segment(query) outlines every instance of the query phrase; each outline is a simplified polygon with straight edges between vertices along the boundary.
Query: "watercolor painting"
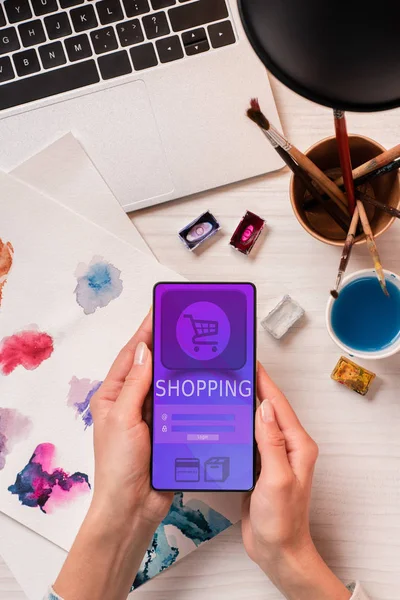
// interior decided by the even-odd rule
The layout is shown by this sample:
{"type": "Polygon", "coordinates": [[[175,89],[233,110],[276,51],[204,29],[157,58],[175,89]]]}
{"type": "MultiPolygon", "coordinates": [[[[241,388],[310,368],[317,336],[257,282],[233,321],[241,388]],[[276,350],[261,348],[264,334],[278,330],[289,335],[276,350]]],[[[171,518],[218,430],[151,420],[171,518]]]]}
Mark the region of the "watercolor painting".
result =
{"type": "Polygon", "coordinates": [[[35,508],[39,507],[43,513],[51,514],[57,508],[64,505],[68,505],[79,496],[89,492],[91,488],[87,474],[76,472],[70,475],[61,468],[53,466],[56,449],[54,445],[49,443],[43,443],[38,445],[28,463],[22,471],[18,473],[14,484],[8,487],[8,491],[18,496],[22,505],[35,508]]]}
{"type": "Polygon", "coordinates": [[[77,303],[82,307],[86,315],[92,314],[99,308],[105,307],[113,300],[119,297],[123,289],[123,283],[120,277],[121,271],[102,257],[96,255],[88,265],[80,263],[75,271],[75,275],[77,279],[77,285],[74,291],[77,303]]]}
{"type": "Polygon", "coordinates": [[[92,381],[86,378],[80,379],[74,376],[69,383],[70,389],[67,399],[67,405],[74,408],[76,412],[76,416],[80,416],[84,424],[84,428],[85,430],[93,424],[93,420],[90,408],[90,402],[92,397],[102,384],[102,381],[92,381]]]}
{"type": "Polygon", "coordinates": [[[49,334],[33,329],[18,332],[10,336],[3,338],[0,342],[0,370],[5,375],[9,375],[16,367],[21,366],[28,370],[35,370],[42,362],[50,357],[54,349],[53,340],[49,334]]]}
{"type": "Polygon", "coordinates": [[[191,499],[185,505],[183,493],[175,493],[170,511],[155,533],[152,541],[133,584],[131,591],[135,589],[173,564],[179,558],[179,543],[173,537],[169,539],[166,530],[166,526],[173,526],[182,534],[193,542],[196,547],[212,539],[233,524],[220,513],[216,511],[200,500],[191,499]]]}
{"type": "Polygon", "coordinates": [[[6,463],[6,456],[12,451],[14,444],[26,438],[30,432],[32,425],[31,419],[23,415],[15,409],[0,407],[0,470],[2,470],[6,463]]]}
{"type": "Polygon", "coordinates": [[[7,281],[7,277],[11,269],[13,261],[14,250],[12,244],[9,242],[3,242],[0,238],[0,307],[2,301],[3,289],[7,281]]]}

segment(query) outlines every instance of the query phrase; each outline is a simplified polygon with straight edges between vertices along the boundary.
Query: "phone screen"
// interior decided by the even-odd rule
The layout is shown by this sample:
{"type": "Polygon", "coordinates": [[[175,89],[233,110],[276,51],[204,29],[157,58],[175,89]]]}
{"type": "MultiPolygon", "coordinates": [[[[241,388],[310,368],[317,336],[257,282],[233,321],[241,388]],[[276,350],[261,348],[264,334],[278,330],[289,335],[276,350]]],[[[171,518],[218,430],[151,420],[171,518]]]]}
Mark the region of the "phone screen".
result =
{"type": "Polygon", "coordinates": [[[246,491],[252,489],[254,482],[254,416],[255,394],[255,287],[249,283],[158,283],[154,289],[153,316],[153,413],[152,486],[159,490],[217,490],[246,491]]]}

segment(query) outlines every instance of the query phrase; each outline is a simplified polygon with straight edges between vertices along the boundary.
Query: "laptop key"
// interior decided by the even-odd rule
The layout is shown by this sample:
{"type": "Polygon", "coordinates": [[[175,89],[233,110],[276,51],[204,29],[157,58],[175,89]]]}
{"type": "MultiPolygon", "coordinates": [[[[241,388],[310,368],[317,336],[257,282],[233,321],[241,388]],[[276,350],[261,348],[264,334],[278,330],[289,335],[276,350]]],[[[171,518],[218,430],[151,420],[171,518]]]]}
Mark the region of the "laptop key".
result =
{"type": "Polygon", "coordinates": [[[182,39],[185,46],[189,44],[191,44],[196,43],[200,41],[207,40],[207,37],[206,32],[204,28],[199,28],[194,30],[182,33],[182,39]]]}
{"type": "Polygon", "coordinates": [[[166,16],[164,12],[160,12],[147,16],[143,17],[143,25],[148,39],[152,39],[166,35],[170,34],[170,30],[166,16]]]}
{"type": "Polygon", "coordinates": [[[161,63],[165,63],[180,59],[184,57],[183,51],[179,36],[176,35],[156,41],[156,45],[158,53],[161,63]]]}
{"type": "Polygon", "coordinates": [[[168,11],[173,31],[180,31],[197,27],[201,25],[215,21],[224,19],[229,16],[225,0],[199,0],[197,1],[172,8],[168,11]]]}
{"type": "Polygon", "coordinates": [[[98,24],[97,18],[93,6],[89,5],[88,5],[71,10],[70,15],[74,28],[77,33],[96,27],[98,24]]]}
{"type": "Polygon", "coordinates": [[[153,10],[159,10],[176,4],[176,0],[151,0],[151,2],[153,10]]]}
{"type": "Polygon", "coordinates": [[[60,6],[63,8],[67,8],[84,3],[84,0],[60,0],[60,6]]]}
{"type": "Polygon", "coordinates": [[[28,0],[4,0],[4,6],[10,23],[15,23],[21,21],[26,20],[32,17],[32,14],[28,0]]]}
{"type": "Polygon", "coordinates": [[[152,43],[148,43],[137,46],[130,49],[131,60],[136,71],[138,71],[152,67],[157,65],[158,61],[154,47],[152,43]]]}
{"type": "Polygon", "coordinates": [[[106,80],[121,76],[128,74],[132,72],[132,67],[126,50],[125,50],[99,57],[98,62],[100,71],[102,78],[106,80]]]}
{"type": "Polygon", "coordinates": [[[4,56],[6,57],[0,57],[0,83],[10,80],[15,78],[14,70],[10,59],[8,56],[4,56]]]}
{"type": "Polygon", "coordinates": [[[41,21],[38,18],[37,20],[28,22],[20,25],[18,28],[22,43],[24,47],[28,47],[45,42],[46,38],[45,32],[41,21]]]}
{"type": "Polygon", "coordinates": [[[20,45],[16,31],[14,27],[10,27],[2,30],[0,37],[0,55],[15,51],[19,49],[20,45]]]}
{"type": "Polygon", "coordinates": [[[210,46],[208,41],[207,39],[195,43],[193,44],[185,45],[185,49],[187,56],[191,56],[199,54],[207,51],[210,50],[210,46]]]}
{"type": "Polygon", "coordinates": [[[69,58],[71,62],[84,59],[92,56],[92,52],[88,37],[86,34],[80,34],[82,35],[72,37],[65,40],[65,45],[67,52],[69,58]]]}
{"type": "Polygon", "coordinates": [[[96,7],[99,17],[101,24],[107,24],[122,20],[124,17],[121,5],[119,0],[102,0],[96,3],[96,7]]]}
{"type": "Polygon", "coordinates": [[[65,37],[71,34],[72,30],[69,18],[67,12],[62,12],[58,14],[45,17],[44,21],[47,32],[50,39],[57,39],[61,37],[65,37]]]}
{"type": "Polygon", "coordinates": [[[37,54],[34,49],[30,49],[13,55],[13,59],[17,74],[21,77],[23,76],[30,75],[36,72],[40,71],[40,66],[37,54]]]}
{"type": "Polygon", "coordinates": [[[123,0],[123,5],[124,3],[125,10],[127,17],[132,17],[144,14],[150,11],[150,6],[148,0],[123,0]]]}
{"type": "Polygon", "coordinates": [[[31,0],[34,12],[36,16],[41,16],[58,10],[57,0],[31,0]]]}
{"type": "Polygon", "coordinates": [[[6,20],[5,16],[4,11],[1,4],[0,5],[0,27],[2,27],[6,25],[6,20]]]}
{"type": "Polygon", "coordinates": [[[219,48],[231,44],[235,43],[236,40],[232,25],[229,20],[223,22],[211,25],[208,28],[210,39],[213,48],[219,48]]]}
{"type": "Polygon", "coordinates": [[[111,26],[91,32],[91,38],[94,49],[96,54],[100,54],[114,50],[118,48],[118,43],[113,29],[111,26]]]}
{"type": "Polygon", "coordinates": [[[133,20],[124,22],[117,25],[116,27],[121,46],[127,46],[136,44],[144,41],[144,37],[142,29],[140,23],[139,19],[133,19],[133,20]]]}
{"type": "Polygon", "coordinates": [[[63,65],[67,62],[61,41],[57,41],[49,44],[44,45],[39,48],[39,52],[42,63],[44,68],[47,69],[52,68],[63,65]]]}
{"type": "Polygon", "coordinates": [[[98,83],[100,80],[96,64],[94,60],[89,60],[62,68],[49,71],[30,77],[1,85],[0,102],[0,110],[2,110],[44,98],[80,88],[93,84],[98,83]]]}

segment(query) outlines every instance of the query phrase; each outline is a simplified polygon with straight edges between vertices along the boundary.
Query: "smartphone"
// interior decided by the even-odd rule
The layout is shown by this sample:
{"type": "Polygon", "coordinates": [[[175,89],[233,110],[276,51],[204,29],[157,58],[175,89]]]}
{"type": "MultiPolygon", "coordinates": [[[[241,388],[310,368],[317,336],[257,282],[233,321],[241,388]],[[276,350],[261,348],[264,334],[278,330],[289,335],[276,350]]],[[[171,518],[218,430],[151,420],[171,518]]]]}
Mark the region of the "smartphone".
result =
{"type": "Polygon", "coordinates": [[[250,491],[254,485],[255,463],[254,424],[255,405],[256,289],[252,283],[163,283],[155,285],[153,301],[153,413],[151,479],[153,488],[162,491],[250,491]]]}

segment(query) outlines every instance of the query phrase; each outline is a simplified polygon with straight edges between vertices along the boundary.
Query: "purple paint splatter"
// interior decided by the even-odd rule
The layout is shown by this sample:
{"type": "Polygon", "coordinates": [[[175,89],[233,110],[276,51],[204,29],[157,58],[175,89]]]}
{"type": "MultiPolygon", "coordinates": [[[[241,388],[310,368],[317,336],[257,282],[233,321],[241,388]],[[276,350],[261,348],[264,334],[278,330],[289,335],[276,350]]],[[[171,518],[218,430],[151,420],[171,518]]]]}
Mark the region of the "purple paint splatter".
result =
{"type": "Polygon", "coordinates": [[[79,379],[74,376],[69,383],[70,389],[67,400],[67,404],[75,409],[77,415],[80,415],[85,425],[85,430],[93,424],[93,420],[90,408],[90,402],[92,397],[102,384],[102,381],[92,381],[89,379],[79,379]]]}
{"type": "Polygon", "coordinates": [[[120,277],[121,271],[103,258],[99,256],[95,256],[88,265],[80,263],[77,268],[75,274],[77,278],[77,285],[75,289],[76,299],[77,303],[82,307],[86,315],[94,313],[98,308],[102,308],[106,306],[120,295],[123,289],[123,284],[120,277]]]}
{"type": "Polygon", "coordinates": [[[29,434],[32,425],[31,420],[14,409],[4,408],[0,408],[0,471],[5,467],[6,457],[12,451],[14,444],[23,439],[29,434]]]}
{"type": "Polygon", "coordinates": [[[14,484],[8,487],[8,491],[18,496],[22,505],[35,508],[39,507],[42,512],[50,514],[59,506],[67,505],[80,495],[89,492],[90,486],[87,474],[77,472],[70,475],[62,469],[52,467],[55,454],[55,445],[48,443],[44,443],[37,446],[29,462],[17,476],[14,484]]]}

